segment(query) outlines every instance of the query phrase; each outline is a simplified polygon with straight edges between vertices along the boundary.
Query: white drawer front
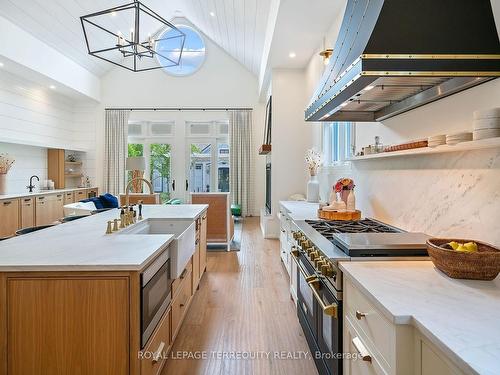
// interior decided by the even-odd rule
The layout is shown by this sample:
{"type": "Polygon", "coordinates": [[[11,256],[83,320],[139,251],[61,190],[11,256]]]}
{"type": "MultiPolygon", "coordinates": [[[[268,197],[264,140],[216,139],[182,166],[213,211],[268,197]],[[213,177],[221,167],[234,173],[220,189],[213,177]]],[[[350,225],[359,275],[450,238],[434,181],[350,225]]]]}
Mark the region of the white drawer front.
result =
{"type": "Polygon", "coordinates": [[[352,356],[357,355],[358,359],[348,359],[344,360],[344,375],[388,375],[376,353],[370,351],[369,347],[362,337],[359,331],[355,328],[350,319],[345,319],[344,338],[344,352],[350,353],[352,356]]]}
{"type": "Polygon", "coordinates": [[[366,336],[369,345],[374,351],[378,352],[382,360],[388,368],[395,368],[395,361],[396,349],[395,345],[396,333],[396,327],[388,321],[366,298],[363,294],[362,294],[352,285],[350,281],[346,280],[344,287],[346,297],[345,300],[345,313],[349,318],[354,326],[366,336]]]}

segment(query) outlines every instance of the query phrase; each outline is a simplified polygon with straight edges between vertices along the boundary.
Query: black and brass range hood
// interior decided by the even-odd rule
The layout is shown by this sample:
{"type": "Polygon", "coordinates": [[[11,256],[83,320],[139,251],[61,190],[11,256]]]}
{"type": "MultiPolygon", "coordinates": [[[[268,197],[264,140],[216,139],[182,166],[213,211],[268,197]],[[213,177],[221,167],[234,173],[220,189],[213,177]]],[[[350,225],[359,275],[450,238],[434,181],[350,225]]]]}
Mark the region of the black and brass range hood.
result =
{"type": "Polygon", "coordinates": [[[305,113],[306,121],[380,121],[472,87],[500,76],[500,45],[490,0],[348,0],[344,17],[333,54],[318,87],[305,113]]]}

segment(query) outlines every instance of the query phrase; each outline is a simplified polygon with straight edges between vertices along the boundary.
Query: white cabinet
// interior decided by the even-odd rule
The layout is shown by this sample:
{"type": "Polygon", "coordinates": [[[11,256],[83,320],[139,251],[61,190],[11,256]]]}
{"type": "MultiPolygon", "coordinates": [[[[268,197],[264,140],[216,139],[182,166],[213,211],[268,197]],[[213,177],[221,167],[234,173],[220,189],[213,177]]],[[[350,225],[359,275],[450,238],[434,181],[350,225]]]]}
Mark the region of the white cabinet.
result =
{"type": "Polygon", "coordinates": [[[345,352],[358,355],[362,354],[365,359],[344,359],[344,375],[367,375],[378,374],[397,375],[401,374],[414,375],[464,375],[461,371],[439,350],[426,339],[417,329],[410,325],[400,325],[392,323],[354,284],[350,279],[344,278],[344,327],[343,331],[344,337],[343,343],[345,352]]]}

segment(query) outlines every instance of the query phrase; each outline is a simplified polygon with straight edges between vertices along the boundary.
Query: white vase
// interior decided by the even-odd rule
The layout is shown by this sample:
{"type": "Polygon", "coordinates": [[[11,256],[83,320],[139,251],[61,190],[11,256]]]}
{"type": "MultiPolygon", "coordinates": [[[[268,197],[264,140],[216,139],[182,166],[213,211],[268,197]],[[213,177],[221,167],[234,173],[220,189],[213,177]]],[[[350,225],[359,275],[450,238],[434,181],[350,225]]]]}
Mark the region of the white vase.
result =
{"type": "Polygon", "coordinates": [[[355,198],[354,189],[352,189],[349,194],[347,198],[347,202],[346,205],[347,211],[355,211],[356,209],[356,205],[355,198]]]}
{"type": "Polygon", "coordinates": [[[2,195],[6,194],[7,190],[7,175],[5,174],[0,174],[0,195],[2,195]]]}
{"type": "Polygon", "coordinates": [[[315,203],[319,202],[319,182],[317,176],[310,176],[310,179],[307,185],[307,201],[315,203]]]}

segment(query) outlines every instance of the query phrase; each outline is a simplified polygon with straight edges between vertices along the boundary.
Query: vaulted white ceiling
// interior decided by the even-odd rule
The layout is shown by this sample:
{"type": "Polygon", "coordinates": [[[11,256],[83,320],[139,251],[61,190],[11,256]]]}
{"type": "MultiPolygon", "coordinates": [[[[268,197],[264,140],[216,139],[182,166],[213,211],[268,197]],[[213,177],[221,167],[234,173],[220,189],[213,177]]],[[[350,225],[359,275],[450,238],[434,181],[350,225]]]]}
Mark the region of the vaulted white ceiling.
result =
{"type": "MultiPolygon", "coordinates": [[[[270,0],[144,0],[143,3],[168,20],[178,17],[186,18],[233,57],[255,74],[259,74],[269,11],[270,0]]],[[[127,0],[0,0],[0,14],[55,49],[64,54],[96,75],[101,76],[111,69],[113,65],[88,55],[83,35],[79,17],[94,12],[131,2],[127,0]]]]}

